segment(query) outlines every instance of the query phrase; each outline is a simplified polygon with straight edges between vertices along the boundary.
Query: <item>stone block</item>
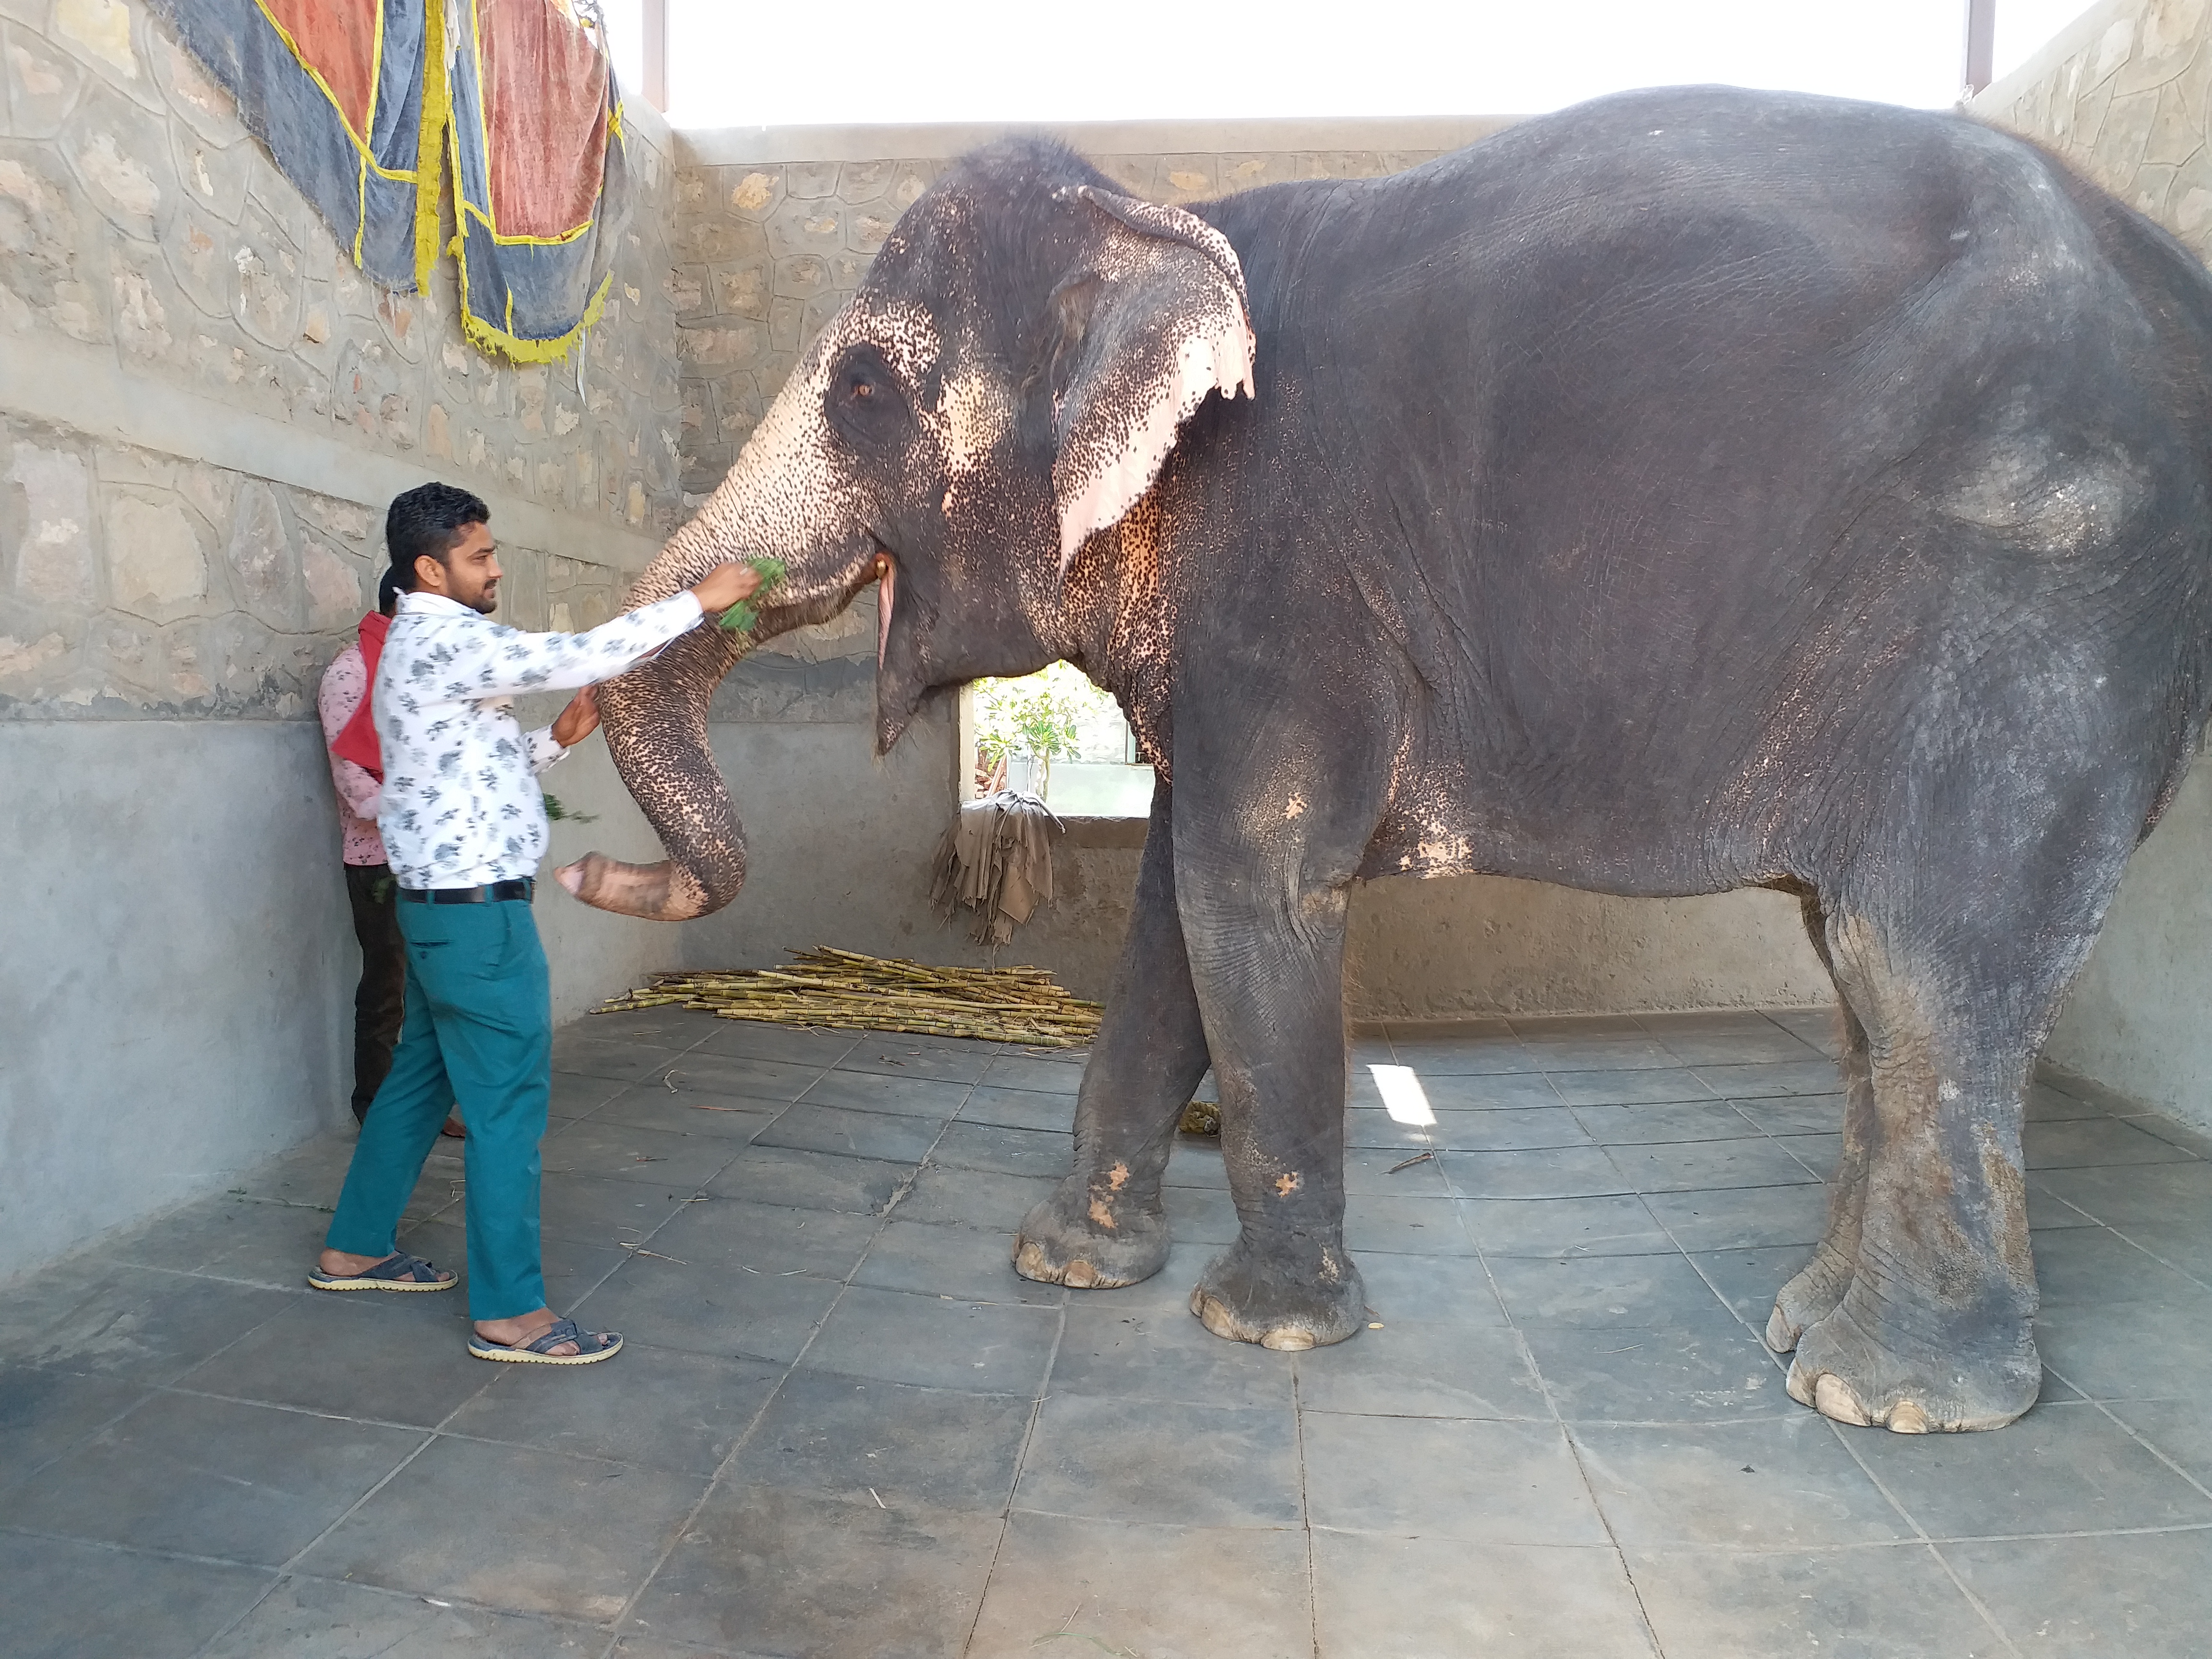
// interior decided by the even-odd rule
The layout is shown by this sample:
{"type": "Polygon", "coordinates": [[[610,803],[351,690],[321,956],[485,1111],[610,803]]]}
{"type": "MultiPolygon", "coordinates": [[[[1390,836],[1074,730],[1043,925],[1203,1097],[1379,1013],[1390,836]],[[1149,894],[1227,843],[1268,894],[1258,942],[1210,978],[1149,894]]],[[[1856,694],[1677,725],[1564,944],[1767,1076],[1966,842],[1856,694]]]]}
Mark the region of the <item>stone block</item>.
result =
{"type": "Polygon", "coordinates": [[[772,301],[769,326],[769,340],[771,349],[777,352],[796,353],[803,343],[801,330],[804,313],[804,303],[794,298],[780,296],[772,301]]]}
{"type": "MultiPolygon", "coordinates": [[[[407,366],[398,362],[380,331],[372,333],[356,323],[341,354],[331,392],[331,418],[374,442],[391,435],[386,425],[403,404],[411,410],[414,377],[406,372],[407,366]]],[[[399,416],[410,447],[413,441],[411,413],[399,416]]]]}
{"type": "Polygon", "coordinates": [[[681,327],[678,333],[678,358],[686,364],[703,368],[731,368],[749,367],[758,362],[769,345],[766,325],[750,321],[731,325],[681,327]]]}
{"type": "Polygon", "coordinates": [[[0,530],[9,544],[0,548],[9,574],[9,591],[21,599],[64,609],[87,610],[98,602],[91,476],[84,458],[76,451],[19,440],[14,442],[6,480],[9,487],[0,530]]]}
{"type": "Polygon", "coordinates": [[[2203,55],[2208,15],[2212,6],[2207,0],[2148,0],[2133,21],[2135,26],[2130,51],[2118,68],[2113,86],[2118,95],[2166,84],[2185,73],[2196,58],[2203,55]]]}
{"type": "Polygon", "coordinates": [[[2136,210],[2161,223],[2166,222],[2172,185],[2179,171],[2179,167],[2167,166],[2146,166],[2138,169],[2126,199],[2136,210]]]}
{"type": "Polygon", "coordinates": [[[59,135],[74,108],[87,77],[84,70],[35,33],[12,26],[0,29],[0,52],[4,52],[10,133],[24,138],[51,138],[59,135]]]}
{"type": "Polygon", "coordinates": [[[246,137],[232,98],[157,21],[145,31],[146,56],[155,83],[185,130],[210,148],[227,149],[240,144],[246,137]]]}
{"type": "Polygon", "coordinates": [[[134,27],[134,9],[124,0],[56,0],[52,24],[54,43],[77,58],[108,84],[149,107],[157,105],[160,96],[143,61],[134,27]]]}
{"type": "Polygon", "coordinates": [[[1230,153],[1217,158],[1217,178],[1219,189],[1224,192],[1235,192],[1288,179],[1292,176],[1285,158],[1279,152],[1230,153]]]}
{"type": "Polygon", "coordinates": [[[817,254],[802,254],[777,260],[774,270],[774,293],[776,297],[805,300],[826,291],[830,285],[828,262],[817,254]]]}
{"type": "Polygon", "coordinates": [[[2212,112],[2212,50],[2199,52],[2182,75],[2159,89],[2159,106],[2143,159],[2152,164],[2179,164],[2191,156],[2205,140],[2208,112],[2212,112]]]}
{"type": "Polygon", "coordinates": [[[779,258],[805,253],[828,254],[843,248],[845,238],[842,206],[834,200],[787,201],[769,220],[766,228],[770,252],[779,258]]]}
{"type": "Polygon", "coordinates": [[[236,229],[201,210],[197,203],[186,200],[165,226],[160,246],[174,282],[204,318],[228,318],[236,275],[231,252],[239,245],[236,229]]]}
{"type": "Polygon", "coordinates": [[[89,212],[59,158],[47,146],[10,142],[0,144],[0,292],[14,301],[0,301],[0,312],[11,331],[45,326],[79,340],[96,343],[108,338],[103,233],[97,216],[89,212]]]}
{"type": "Polygon", "coordinates": [[[374,592],[373,583],[365,584],[366,562],[349,557],[320,538],[307,536],[301,556],[307,625],[317,631],[339,630],[357,619],[369,607],[364,592],[374,592]]]}
{"type": "Polygon", "coordinates": [[[708,202],[717,192],[717,171],[710,167],[681,167],[673,170],[672,195],[674,204],[679,212],[695,210],[708,202]]]}
{"type": "Polygon", "coordinates": [[[226,538],[240,475],[225,469],[198,462],[180,465],[176,487],[182,496],[214,530],[217,541],[226,538]]]}
{"type": "Polygon", "coordinates": [[[698,220],[686,226],[678,241],[683,257],[689,261],[708,264],[733,260],[769,252],[765,232],[763,226],[726,217],[698,220]]]}
{"type": "Polygon", "coordinates": [[[226,555],[233,602],[241,610],[274,629],[293,631],[300,625],[298,556],[284,514],[271,488],[260,479],[244,479],[238,490],[226,555]]]}
{"type": "Polygon", "coordinates": [[[2096,174],[2109,188],[2124,197],[2144,157],[2160,96],[2154,90],[2113,97],[2108,105],[2093,153],[2096,174]]]}
{"type": "Polygon", "coordinates": [[[832,161],[808,161],[788,164],[782,169],[787,193],[792,198],[807,199],[827,198],[838,193],[839,163],[832,161]]]}
{"type": "Polygon", "coordinates": [[[546,365],[532,365],[515,369],[514,375],[520,440],[526,443],[546,434],[547,428],[546,406],[550,376],[546,365]]]}
{"type": "MultiPolygon", "coordinates": [[[[248,198],[280,231],[285,242],[303,258],[325,269],[333,260],[352,271],[349,237],[343,247],[320,214],[278,169],[258,143],[246,147],[249,160],[248,198]]],[[[370,283],[368,304],[373,309],[376,290],[370,283]]]]}
{"type": "Polygon", "coordinates": [[[848,303],[848,295],[833,291],[817,295],[805,302],[799,322],[799,336],[803,343],[810,345],[848,303]]]}
{"type": "Polygon", "coordinates": [[[2101,86],[2079,94],[2073,103],[2070,122],[2064,139],[2066,153],[2102,184],[2094,157],[2112,97],[2110,86],[2101,86]]]}
{"type": "Polygon", "coordinates": [[[891,185],[896,164],[888,161],[847,161],[839,169],[836,194],[849,205],[872,202],[885,195],[891,185]]]}
{"type": "Polygon", "coordinates": [[[847,247],[853,252],[872,256],[878,251],[893,229],[897,216],[887,211],[871,211],[855,209],[847,213],[847,247]]]}
{"type": "MultiPolygon", "coordinates": [[[[208,215],[229,225],[238,225],[243,214],[251,172],[252,148],[245,143],[225,148],[207,142],[180,122],[171,122],[167,127],[173,168],[182,186],[175,197],[189,199],[208,215]]],[[[165,223],[161,234],[169,234],[165,223]]]]}
{"type": "Polygon", "coordinates": [[[678,317],[699,314],[705,312],[708,304],[708,280],[707,267],[695,265],[670,267],[663,282],[663,295],[678,317]]]}
{"type": "Polygon", "coordinates": [[[1171,155],[1160,157],[1154,175],[1154,187],[1164,198],[1176,203],[1212,196],[1217,191],[1216,171],[1218,159],[1212,155],[1171,155]]]}
{"type": "Polygon", "coordinates": [[[1096,166],[1121,190],[1131,195],[1149,198],[1153,195],[1158,158],[1150,155],[1117,155],[1093,158],[1096,166]]]}
{"type": "Polygon", "coordinates": [[[411,365],[426,362],[436,330],[428,297],[380,290],[374,313],[395,357],[411,365]]]}
{"type": "Polygon", "coordinates": [[[787,194],[784,169],[779,167],[750,168],[726,168],[721,170],[726,181],[723,198],[729,214],[756,223],[763,223],[783,204],[787,194]]]}
{"type": "Polygon", "coordinates": [[[282,225],[256,201],[249,202],[228,260],[233,275],[230,294],[232,317],[246,335],[264,345],[287,349],[298,337],[305,284],[300,254],[282,225]]]}
{"type": "Polygon", "coordinates": [[[896,163],[887,194],[895,213],[902,212],[916,200],[942,173],[948,163],[926,161],[902,161],[896,163]]]}
{"type": "Polygon", "coordinates": [[[92,206],[116,229],[134,239],[151,240],[176,188],[166,132],[144,110],[100,84],[88,85],[60,143],[92,206]]]}
{"type": "Polygon", "coordinates": [[[722,315],[766,320],[770,300],[773,267],[766,254],[710,267],[714,309],[722,315]]]}
{"type": "Polygon", "coordinates": [[[383,509],[295,487],[281,492],[299,520],[334,539],[351,553],[381,559],[383,509]]]}
{"type": "Polygon", "coordinates": [[[200,609],[209,592],[209,568],[196,518],[173,496],[156,497],[120,493],[111,495],[106,503],[106,533],[111,602],[116,608],[150,622],[163,623],[200,609]]]}
{"type": "Polygon", "coordinates": [[[291,419],[305,369],[247,337],[227,318],[198,319],[185,340],[184,378],[202,390],[228,404],[279,419],[291,419]]]}
{"type": "Polygon", "coordinates": [[[126,358],[180,368],[187,359],[181,332],[198,322],[157,250],[125,243],[113,250],[111,266],[112,315],[115,342],[126,358]]]}
{"type": "Polygon", "coordinates": [[[53,626],[0,610],[0,709],[13,701],[38,702],[58,694],[69,684],[82,660],[82,625],[53,626]]]}

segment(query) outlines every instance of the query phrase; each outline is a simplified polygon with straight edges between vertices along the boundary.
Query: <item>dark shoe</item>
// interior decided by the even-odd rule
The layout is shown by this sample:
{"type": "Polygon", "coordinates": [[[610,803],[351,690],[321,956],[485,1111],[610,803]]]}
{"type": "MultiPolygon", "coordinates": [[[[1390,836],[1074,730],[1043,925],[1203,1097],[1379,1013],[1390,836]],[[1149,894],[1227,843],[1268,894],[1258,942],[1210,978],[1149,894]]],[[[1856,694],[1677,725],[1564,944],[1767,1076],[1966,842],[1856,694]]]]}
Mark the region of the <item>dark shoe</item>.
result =
{"type": "Polygon", "coordinates": [[[567,1366],[590,1364],[609,1358],[623,1347],[623,1337],[616,1333],[585,1333],[572,1319],[558,1318],[544,1334],[526,1344],[508,1346],[473,1332],[468,1344],[469,1352],[485,1360],[540,1364],[567,1366]],[[575,1342],[579,1351],[574,1354],[556,1355],[546,1351],[564,1342],[575,1342]]]}
{"type": "Polygon", "coordinates": [[[370,1290],[406,1292],[442,1291],[453,1288],[459,1280],[453,1272],[437,1269],[428,1261],[405,1253],[397,1253],[355,1274],[329,1275],[318,1268],[311,1272],[307,1280],[313,1288],[333,1291],[370,1290]]]}

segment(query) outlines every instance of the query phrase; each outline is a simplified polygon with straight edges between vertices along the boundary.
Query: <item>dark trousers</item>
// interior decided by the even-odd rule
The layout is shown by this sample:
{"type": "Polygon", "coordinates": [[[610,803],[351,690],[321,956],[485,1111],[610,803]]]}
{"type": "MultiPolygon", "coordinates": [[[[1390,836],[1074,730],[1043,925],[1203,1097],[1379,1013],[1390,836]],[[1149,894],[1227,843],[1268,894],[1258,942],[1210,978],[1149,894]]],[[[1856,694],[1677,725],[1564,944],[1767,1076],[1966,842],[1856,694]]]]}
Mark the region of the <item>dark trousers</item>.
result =
{"type": "Polygon", "coordinates": [[[355,998],[354,1079],[350,1106],[357,1121],[363,1119],[390,1069],[404,1019],[406,969],[405,949],[397,915],[396,889],[387,864],[364,866],[347,865],[344,871],[354,927],[362,958],[362,971],[355,998]]]}

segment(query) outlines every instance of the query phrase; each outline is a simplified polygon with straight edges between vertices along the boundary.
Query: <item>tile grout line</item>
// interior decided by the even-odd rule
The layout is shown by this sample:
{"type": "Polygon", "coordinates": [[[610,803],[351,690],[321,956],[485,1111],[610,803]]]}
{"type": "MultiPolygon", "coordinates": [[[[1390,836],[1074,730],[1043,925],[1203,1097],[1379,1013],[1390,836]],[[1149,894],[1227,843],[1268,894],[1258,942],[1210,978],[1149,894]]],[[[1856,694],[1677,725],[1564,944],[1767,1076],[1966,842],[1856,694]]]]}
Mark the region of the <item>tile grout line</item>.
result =
{"type": "Polygon", "coordinates": [[[1597,1497],[1580,1449],[1560,1410],[1550,1384],[1498,1283],[1485,1250],[1469,1226],[1457,1200],[1456,1185],[1446,1170],[1443,1177],[1448,1191],[1453,1194],[1455,1213],[1508,1327],[1512,1331],[1528,1372],[1535,1380],[1555,1429],[1573,1460],[1584,1494],[1600,1523],[1634,1601],[1641,1626],[1655,1659],[1667,1659],[1644,1596],[1611,1522],[1597,1497]]]}
{"type": "Polygon", "coordinates": [[[1031,1398],[1030,1412],[1014,1463],[1014,1474],[1000,1517],[1000,1528],[961,1650],[963,1655],[972,1647],[990,1588],[1004,1552],[1023,1473],[1065,1336],[1068,1302],[1065,1285],[1055,1308],[1055,1331],[1036,1392],[1031,1398]]]}
{"type": "Polygon", "coordinates": [[[609,1625],[610,1637],[599,1659],[614,1659],[615,1651],[628,1633],[623,1627],[638,1604],[690,1531],[702,1510],[721,1486],[732,1465],[750,1444],[766,1415],[781,1395],[791,1377],[853,1286],[852,1279],[884,1233],[898,1203],[904,1198],[945,1133],[971,1097],[976,1085],[970,1083],[959,1106],[940,1122],[937,1134],[915,1165],[914,1174],[896,1186],[878,1218],[875,1231],[842,1279],[836,1294],[810,1328],[806,1338],[706,1483],[700,1496],[672,1533],[669,1540],[609,1625]]]}
{"type": "Polygon", "coordinates": [[[1304,1436],[1304,1415],[1298,1366],[1294,1363],[1291,1368],[1291,1404],[1298,1477],[1301,1528],[1304,1539],[1308,1591],[1310,1644],[1313,1659],[1322,1659],[1319,1625],[1318,1573],[1310,1507],[1309,1473],[1304,1436]]]}

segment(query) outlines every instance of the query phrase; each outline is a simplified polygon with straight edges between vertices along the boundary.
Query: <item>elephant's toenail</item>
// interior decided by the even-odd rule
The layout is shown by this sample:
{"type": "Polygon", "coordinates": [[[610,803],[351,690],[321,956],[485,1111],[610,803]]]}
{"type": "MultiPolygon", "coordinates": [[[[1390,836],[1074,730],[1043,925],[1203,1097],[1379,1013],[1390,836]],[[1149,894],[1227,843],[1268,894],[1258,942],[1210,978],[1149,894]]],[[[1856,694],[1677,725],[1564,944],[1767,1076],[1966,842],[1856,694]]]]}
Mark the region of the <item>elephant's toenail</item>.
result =
{"type": "Polygon", "coordinates": [[[1270,1331],[1261,1338],[1261,1346],[1270,1350],[1280,1352],[1302,1352],[1312,1349],[1316,1345],[1312,1334],[1305,1330],[1291,1328],[1280,1328],[1270,1331]]]}
{"type": "Polygon", "coordinates": [[[1788,1353],[1795,1348],[1800,1334],[1799,1329],[1787,1318],[1778,1301],[1771,1311],[1765,1330],[1765,1340],[1770,1349],[1776,1353],[1788,1353]]]}
{"type": "Polygon", "coordinates": [[[1901,1401],[1893,1408],[1887,1419],[1887,1426],[1893,1432],[1904,1434],[1925,1434],[1930,1431],[1931,1425],[1924,1410],[1914,1401],[1901,1401]]]}
{"type": "Polygon", "coordinates": [[[1086,1261],[1079,1260],[1067,1265],[1061,1276],[1061,1282],[1069,1287],[1079,1288],[1091,1288],[1097,1283],[1097,1274],[1093,1266],[1086,1261]]]}
{"type": "Polygon", "coordinates": [[[1820,1413],[1832,1419],[1860,1426],[1870,1426],[1871,1419],[1855,1393],[1846,1382],[1832,1374],[1822,1374],[1815,1385],[1814,1404],[1820,1413]]]}

